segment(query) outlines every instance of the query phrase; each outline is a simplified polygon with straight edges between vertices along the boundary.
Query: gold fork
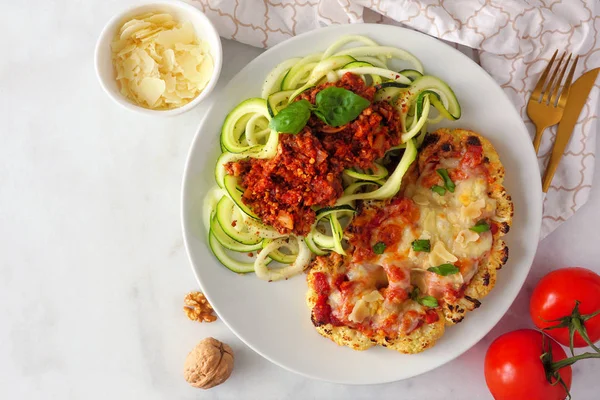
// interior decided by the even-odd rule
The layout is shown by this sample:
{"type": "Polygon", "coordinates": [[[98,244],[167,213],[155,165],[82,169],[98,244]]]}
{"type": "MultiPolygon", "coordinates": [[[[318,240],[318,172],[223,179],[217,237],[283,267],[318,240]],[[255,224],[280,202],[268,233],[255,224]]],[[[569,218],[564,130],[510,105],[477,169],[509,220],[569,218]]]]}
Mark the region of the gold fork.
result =
{"type": "Polygon", "coordinates": [[[558,49],[554,53],[548,65],[542,74],[528,102],[527,109],[527,114],[536,126],[536,133],[533,144],[536,154],[538,151],[542,136],[545,129],[556,124],[561,120],[568,97],[578,58],[575,58],[566,80],[563,85],[562,82],[572,56],[570,53],[565,63],[563,63],[566,53],[563,53],[554,70],[549,79],[548,76],[552,68],[557,55],[558,49]]]}

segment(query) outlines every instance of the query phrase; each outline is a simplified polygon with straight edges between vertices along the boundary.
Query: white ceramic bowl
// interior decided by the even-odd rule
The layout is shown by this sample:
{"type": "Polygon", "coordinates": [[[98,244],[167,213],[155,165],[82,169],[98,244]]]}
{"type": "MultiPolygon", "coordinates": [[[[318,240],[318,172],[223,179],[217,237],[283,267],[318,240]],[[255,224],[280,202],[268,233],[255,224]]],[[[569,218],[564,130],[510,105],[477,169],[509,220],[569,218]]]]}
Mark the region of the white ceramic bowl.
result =
{"type": "Polygon", "coordinates": [[[202,11],[193,6],[183,2],[172,1],[155,1],[147,4],[134,6],[114,16],[103,29],[97,42],[95,52],[95,65],[97,76],[104,91],[118,104],[127,109],[150,115],[171,116],[183,113],[194,107],[209,95],[215,86],[221,71],[222,61],[222,50],[220,38],[214,26],[202,11]],[[137,15],[156,11],[167,12],[179,21],[189,21],[193,26],[199,39],[208,43],[214,64],[212,77],[202,92],[190,102],[178,108],[167,110],[153,110],[142,107],[132,102],[121,94],[115,76],[115,72],[112,62],[111,43],[115,34],[121,25],[129,19],[137,15]]]}

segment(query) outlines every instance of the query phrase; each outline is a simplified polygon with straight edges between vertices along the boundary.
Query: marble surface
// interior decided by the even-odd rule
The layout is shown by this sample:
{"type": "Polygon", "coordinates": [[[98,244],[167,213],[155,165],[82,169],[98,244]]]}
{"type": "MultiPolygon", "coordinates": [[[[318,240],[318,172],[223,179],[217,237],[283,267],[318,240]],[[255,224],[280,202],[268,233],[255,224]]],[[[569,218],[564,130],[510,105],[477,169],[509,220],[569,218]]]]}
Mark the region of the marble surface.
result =
{"type": "MultiPolygon", "coordinates": [[[[0,137],[0,399],[358,399],[490,399],[482,373],[484,353],[491,340],[506,331],[531,326],[527,313],[528,297],[536,281],[549,270],[567,265],[583,265],[598,272],[597,228],[600,224],[600,170],[587,205],[541,243],[526,285],[506,316],[480,343],[454,361],[427,374],[409,380],[378,386],[344,386],[306,379],[275,366],[244,346],[222,323],[199,324],[188,321],[181,310],[184,294],[197,287],[183,247],[180,223],[180,185],[187,150],[208,103],[173,119],[158,119],[134,114],[116,106],[102,91],[93,72],[93,47],[103,24],[127,2],[113,0],[65,1],[3,1],[0,31],[0,137]],[[229,381],[207,392],[189,387],[181,377],[184,356],[201,339],[210,335],[231,344],[236,355],[236,368],[229,381]]],[[[598,398],[598,360],[575,364],[572,394],[578,400],[598,398]]],[[[224,84],[261,50],[224,41],[224,67],[219,86],[224,84]]]]}

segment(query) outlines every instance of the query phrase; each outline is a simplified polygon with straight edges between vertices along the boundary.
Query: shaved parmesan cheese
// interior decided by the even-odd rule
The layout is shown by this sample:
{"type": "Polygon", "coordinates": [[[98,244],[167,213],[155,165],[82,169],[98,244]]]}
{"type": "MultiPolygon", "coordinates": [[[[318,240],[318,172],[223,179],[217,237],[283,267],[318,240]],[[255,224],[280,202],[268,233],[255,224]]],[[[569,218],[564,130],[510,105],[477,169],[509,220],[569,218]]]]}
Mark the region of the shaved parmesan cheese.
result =
{"type": "Polygon", "coordinates": [[[195,40],[195,34],[192,25],[188,22],[186,22],[179,27],[179,28],[167,30],[162,31],[155,39],[156,44],[169,48],[174,46],[177,44],[192,44],[195,40]]]}
{"type": "Polygon", "coordinates": [[[466,247],[468,243],[472,242],[476,242],[479,238],[479,234],[468,229],[464,229],[459,232],[457,236],[456,241],[458,243],[463,247],[466,247]]]}
{"type": "Polygon", "coordinates": [[[434,231],[435,233],[437,227],[436,222],[436,215],[435,211],[430,210],[425,217],[424,226],[424,231],[428,233],[427,234],[431,236],[434,231]]]}
{"type": "Polygon", "coordinates": [[[455,262],[459,259],[448,251],[444,245],[441,241],[436,241],[430,253],[429,258],[429,262],[431,266],[438,266],[442,264],[455,262]]]}
{"type": "Polygon", "coordinates": [[[212,75],[212,72],[214,68],[213,62],[212,58],[209,56],[204,58],[203,62],[199,65],[199,79],[196,83],[198,87],[204,88],[208,83],[212,75]]]}
{"type": "Polygon", "coordinates": [[[151,23],[143,21],[135,21],[135,23],[133,23],[121,32],[120,36],[118,37],[122,40],[125,40],[130,38],[135,32],[143,29],[148,27],[152,25],[151,23]]]}
{"type": "Polygon", "coordinates": [[[145,102],[152,107],[158,100],[165,91],[165,82],[158,78],[143,78],[138,87],[138,94],[141,99],[145,102]]]}
{"type": "Polygon", "coordinates": [[[482,214],[482,209],[486,206],[485,199],[481,198],[480,199],[465,206],[461,206],[461,217],[466,220],[478,218],[482,214]]]}
{"type": "Polygon", "coordinates": [[[458,199],[463,206],[466,206],[470,204],[471,202],[471,197],[470,193],[464,192],[458,196],[458,199]]]}
{"type": "Polygon", "coordinates": [[[367,304],[364,300],[360,299],[355,304],[352,311],[349,316],[348,319],[353,322],[360,323],[371,314],[367,304]]]}
{"type": "Polygon", "coordinates": [[[417,194],[412,197],[413,201],[418,205],[429,205],[429,201],[427,197],[421,194],[417,194]]]}
{"type": "Polygon", "coordinates": [[[380,292],[377,290],[373,290],[373,291],[364,296],[363,296],[362,300],[366,301],[367,302],[372,302],[379,301],[384,299],[380,292]]]}
{"type": "Polygon", "coordinates": [[[497,203],[495,199],[488,198],[486,204],[485,211],[488,212],[493,212],[495,211],[497,207],[497,203]]]}
{"type": "Polygon", "coordinates": [[[423,231],[420,236],[419,239],[422,240],[430,240],[432,237],[430,233],[431,232],[423,231]]]}
{"type": "Polygon", "coordinates": [[[173,17],[171,15],[164,13],[158,13],[156,14],[151,14],[147,17],[144,19],[148,22],[149,22],[160,25],[164,25],[172,21],[173,21],[173,17]]]}
{"type": "Polygon", "coordinates": [[[169,14],[156,12],[140,15],[124,23],[119,30],[111,45],[113,63],[121,93],[131,101],[143,107],[154,109],[171,109],[183,106],[199,95],[211,79],[214,67],[208,44],[197,39],[193,26],[189,22],[179,23],[169,14]]]}

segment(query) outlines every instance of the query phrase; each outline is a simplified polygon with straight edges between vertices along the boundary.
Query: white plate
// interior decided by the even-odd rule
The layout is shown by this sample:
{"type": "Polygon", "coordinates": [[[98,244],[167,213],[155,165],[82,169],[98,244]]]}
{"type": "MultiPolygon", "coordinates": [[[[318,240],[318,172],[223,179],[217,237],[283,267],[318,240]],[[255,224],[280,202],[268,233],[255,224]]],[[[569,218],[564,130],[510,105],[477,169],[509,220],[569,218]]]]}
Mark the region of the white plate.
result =
{"type": "Polygon", "coordinates": [[[203,120],[190,150],[183,185],[182,213],[184,238],[194,272],[202,289],[220,317],[235,334],[250,347],[269,360],[287,369],[312,378],[347,384],[375,384],[405,379],[431,370],[457,357],[478,342],[500,319],[516,297],[528,273],[537,247],[541,220],[542,203],[540,175],[531,140],[521,119],[505,94],[489,75],[465,55],[437,40],[417,32],[387,25],[356,24],[330,27],[300,35],[272,48],[255,59],[236,75],[222,92],[203,120]],[[213,174],[215,162],[219,154],[219,133],[224,117],[236,104],[249,97],[259,97],[262,83],[268,72],[281,61],[323,50],[340,36],[349,34],[366,35],[381,44],[401,47],[415,54],[422,62],[426,72],[444,79],[454,90],[461,104],[463,113],[460,121],[445,125],[471,129],[480,132],[494,143],[507,170],[505,184],[514,201],[515,211],[513,226],[506,238],[510,251],[509,261],[499,273],[496,287],[477,310],[469,314],[462,323],[449,328],[435,347],[417,355],[405,355],[379,347],[361,352],[338,346],[315,331],[310,320],[310,313],[305,303],[306,284],[304,275],[282,282],[269,283],[250,275],[237,275],[220,265],[210,252],[201,218],[204,193],[215,184],[213,174]]]}

